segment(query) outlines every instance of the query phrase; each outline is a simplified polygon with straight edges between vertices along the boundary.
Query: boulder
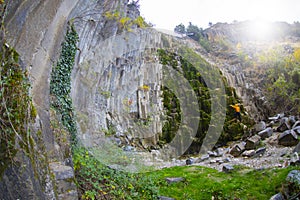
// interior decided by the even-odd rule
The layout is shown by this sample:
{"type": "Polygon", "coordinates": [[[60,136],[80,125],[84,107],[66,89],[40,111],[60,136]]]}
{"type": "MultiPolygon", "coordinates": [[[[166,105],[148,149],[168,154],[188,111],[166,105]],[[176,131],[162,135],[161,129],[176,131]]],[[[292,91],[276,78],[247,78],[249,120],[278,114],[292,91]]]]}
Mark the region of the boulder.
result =
{"type": "Polygon", "coordinates": [[[223,159],[223,162],[227,163],[231,162],[231,159],[228,157],[227,157],[223,159]]]}
{"type": "Polygon", "coordinates": [[[280,193],[278,193],[274,195],[269,199],[272,200],[285,200],[284,196],[280,193]]]}
{"type": "Polygon", "coordinates": [[[300,165],[300,161],[299,156],[297,152],[294,152],[291,157],[290,160],[290,165],[295,166],[296,165],[300,165]]]}
{"type": "Polygon", "coordinates": [[[282,114],[278,114],[275,116],[267,118],[271,121],[275,121],[276,122],[280,119],[284,117],[284,113],[280,113],[282,114]]]}
{"type": "Polygon", "coordinates": [[[188,158],[186,161],[186,165],[190,165],[194,163],[194,159],[192,158],[188,158]]]}
{"type": "Polygon", "coordinates": [[[261,138],[259,135],[255,135],[251,137],[246,140],[246,142],[245,149],[248,150],[254,149],[259,145],[261,138]]]}
{"type": "Polygon", "coordinates": [[[209,159],[211,157],[207,154],[204,155],[203,154],[199,160],[201,162],[209,159]]]}
{"type": "Polygon", "coordinates": [[[217,157],[218,156],[217,152],[213,151],[208,151],[207,154],[211,157],[217,157]]]}
{"type": "Polygon", "coordinates": [[[292,130],[298,135],[300,135],[300,126],[296,126],[298,127],[294,127],[292,130]]]}
{"type": "Polygon", "coordinates": [[[222,169],[223,172],[228,173],[234,170],[234,167],[231,165],[227,164],[223,166],[222,169]]]}
{"type": "Polygon", "coordinates": [[[217,156],[218,157],[222,157],[224,154],[226,150],[222,148],[217,148],[215,152],[216,152],[217,156]]]}
{"type": "Polygon", "coordinates": [[[273,130],[270,126],[269,128],[266,128],[266,129],[259,132],[258,135],[262,138],[260,139],[265,139],[271,136],[272,136],[273,132],[273,130]]]}
{"type": "Polygon", "coordinates": [[[280,135],[278,139],[278,144],[285,146],[293,146],[297,145],[299,141],[298,138],[297,134],[292,130],[287,130],[280,134],[280,135]]]}
{"type": "Polygon", "coordinates": [[[231,149],[229,153],[235,157],[239,156],[245,149],[245,145],[243,143],[239,143],[239,144],[234,145],[231,149]]]}
{"type": "Polygon", "coordinates": [[[266,123],[264,121],[260,121],[259,123],[255,125],[255,128],[256,132],[259,132],[265,129],[266,129],[266,123]]]}
{"type": "Polygon", "coordinates": [[[251,157],[255,155],[255,150],[246,150],[248,151],[244,151],[242,154],[242,156],[247,157],[251,157]]]}
{"type": "Polygon", "coordinates": [[[300,127],[300,121],[298,121],[300,120],[296,121],[292,127],[293,129],[297,127],[300,127]]]}
{"type": "Polygon", "coordinates": [[[283,120],[279,126],[277,128],[278,133],[279,132],[283,132],[290,129],[291,128],[288,122],[284,120],[283,120]]]}
{"type": "Polygon", "coordinates": [[[268,126],[266,127],[272,127],[276,124],[274,123],[276,122],[272,121],[266,125],[268,126]]]}
{"type": "Polygon", "coordinates": [[[258,157],[263,155],[266,151],[266,147],[260,147],[262,148],[258,148],[255,152],[255,153],[254,157],[258,157]]]}
{"type": "Polygon", "coordinates": [[[299,155],[300,151],[300,142],[299,142],[294,149],[293,152],[297,152],[299,155]]]}
{"type": "Polygon", "coordinates": [[[300,170],[293,170],[291,171],[290,171],[286,178],[286,181],[290,183],[293,183],[299,186],[300,186],[300,170]]]}

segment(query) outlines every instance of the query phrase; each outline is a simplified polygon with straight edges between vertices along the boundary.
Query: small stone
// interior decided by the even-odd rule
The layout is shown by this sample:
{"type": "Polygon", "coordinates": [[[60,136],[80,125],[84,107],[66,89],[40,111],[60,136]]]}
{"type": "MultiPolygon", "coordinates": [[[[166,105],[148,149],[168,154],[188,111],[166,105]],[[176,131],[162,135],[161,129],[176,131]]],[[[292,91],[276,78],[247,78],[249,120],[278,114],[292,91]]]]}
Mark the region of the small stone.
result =
{"type": "Polygon", "coordinates": [[[176,199],[168,197],[162,196],[161,197],[160,195],[159,200],[174,200],[176,199]]]}
{"type": "Polygon", "coordinates": [[[170,184],[184,181],[185,179],[181,177],[173,177],[171,178],[165,178],[165,179],[169,185],[170,184]]]}
{"type": "Polygon", "coordinates": [[[300,161],[299,156],[297,152],[294,152],[291,157],[290,162],[290,163],[292,166],[299,165],[300,163],[300,161]]]}
{"type": "Polygon", "coordinates": [[[294,127],[292,130],[298,135],[300,135],[300,126],[296,126],[298,127],[294,127]]]}
{"type": "Polygon", "coordinates": [[[216,152],[212,151],[208,151],[207,154],[211,157],[217,157],[218,155],[216,152]]]}
{"type": "Polygon", "coordinates": [[[274,195],[269,199],[272,200],[285,200],[282,194],[280,193],[278,193],[274,195]]]}
{"type": "Polygon", "coordinates": [[[242,154],[242,156],[249,157],[251,157],[255,155],[255,150],[246,150],[248,151],[244,151],[242,154]]]}
{"type": "Polygon", "coordinates": [[[273,130],[270,126],[269,128],[266,128],[266,129],[259,132],[258,135],[262,138],[260,139],[265,139],[271,136],[272,136],[273,132],[273,130]]]}
{"type": "Polygon", "coordinates": [[[300,121],[296,121],[293,126],[292,128],[295,129],[293,128],[300,127],[300,121]]]}
{"type": "Polygon", "coordinates": [[[186,165],[190,165],[194,163],[194,159],[192,158],[188,158],[186,161],[186,165]]]}
{"type": "Polygon", "coordinates": [[[234,156],[235,157],[239,156],[245,149],[245,147],[243,143],[240,143],[235,145],[231,148],[230,153],[230,154],[234,156]]]}
{"type": "Polygon", "coordinates": [[[226,173],[229,173],[234,170],[234,167],[231,165],[227,164],[223,166],[222,171],[226,173]]]}
{"type": "Polygon", "coordinates": [[[224,162],[229,163],[227,162],[231,162],[231,159],[228,157],[227,156],[224,160],[224,162]]]}
{"type": "Polygon", "coordinates": [[[296,146],[293,151],[294,152],[300,153],[300,141],[296,146]]]}
{"type": "Polygon", "coordinates": [[[202,156],[201,157],[199,161],[201,162],[209,159],[211,157],[207,154],[206,154],[202,156]]]}
{"type": "Polygon", "coordinates": [[[222,148],[217,148],[215,152],[216,152],[217,156],[218,157],[222,157],[224,154],[225,150],[222,148]]]}
{"type": "Polygon", "coordinates": [[[216,160],[212,160],[211,159],[210,164],[214,164],[218,162],[216,160]]]}
{"type": "Polygon", "coordinates": [[[129,145],[124,147],[124,151],[133,151],[134,149],[135,148],[129,145]]]}
{"type": "Polygon", "coordinates": [[[254,157],[258,157],[263,155],[266,151],[266,147],[260,147],[262,148],[258,148],[255,152],[255,153],[254,157]]]}
{"type": "Polygon", "coordinates": [[[296,185],[300,186],[300,171],[298,170],[294,170],[290,171],[286,178],[286,181],[292,183],[296,184],[296,185]]]}
{"type": "Polygon", "coordinates": [[[275,116],[267,118],[271,121],[277,121],[282,118],[284,117],[284,113],[280,113],[282,114],[278,114],[275,116]]]}
{"type": "Polygon", "coordinates": [[[219,164],[220,164],[224,163],[224,160],[220,159],[218,159],[215,161],[219,164]]]}

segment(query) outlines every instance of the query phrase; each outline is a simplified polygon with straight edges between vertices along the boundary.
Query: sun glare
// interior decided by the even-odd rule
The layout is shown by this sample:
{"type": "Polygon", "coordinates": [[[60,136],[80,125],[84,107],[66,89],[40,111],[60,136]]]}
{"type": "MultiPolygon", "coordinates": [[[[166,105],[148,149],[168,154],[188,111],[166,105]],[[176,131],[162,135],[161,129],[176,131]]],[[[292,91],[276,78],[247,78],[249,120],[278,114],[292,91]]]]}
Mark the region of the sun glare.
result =
{"type": "Polygon", "coordinates": [[[265,20],[253,20],[255,21],[251,21],[249,25],[249,32],[247,33],[252,39],[263,40],[267,40],[272,38],[272,27],[271,23],[265,20]]]}

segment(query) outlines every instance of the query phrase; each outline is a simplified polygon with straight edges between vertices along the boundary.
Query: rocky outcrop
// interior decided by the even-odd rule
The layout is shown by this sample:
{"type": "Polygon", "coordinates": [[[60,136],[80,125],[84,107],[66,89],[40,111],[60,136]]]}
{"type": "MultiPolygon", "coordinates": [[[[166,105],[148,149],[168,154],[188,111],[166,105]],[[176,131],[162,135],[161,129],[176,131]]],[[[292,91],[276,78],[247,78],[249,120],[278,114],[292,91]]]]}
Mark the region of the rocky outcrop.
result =
{"type": "MultiPolygon", "coordinates": [[[[163,74],[162,66],[157,57],[156,50],[164,45],[175,49],[179,46],[173,41],[152,29],[133,29],[141,26],[140,22],[134,21],[140,16],[137,7],[125,0],[106,0],[102,1],[84,0],[25,0],[17,0],[8,2],[5,21],[6,37],[8,43],[20,53],[20,66],[30,74],[32,87],[31,92],[33,103],[37,111],[35,122],[30,127],[35,154],[29,155],[20,151],[14,160],[16,164],[6,170],[0,182],[0,199],[77,199],[78,195],[73,181],[74,175],[74,169],[64,161],[72,159],[70,153],[70,143],[60,141],[70,141],[70,136],[60,124],[58,114],[54,112],[50,106],[49,84],[52,70],[57,62],[68,24],[73,23],[79,37],[78,48],[76,54],[75,63],[71,76],[71,95],[78,125],[78,136],[80,143],[88,147],[102,146],[110,150],[106,144],[111,142],[123,148],[128,154],[136,149],[145,149],[152,150],[157,147],[162,129],[164,118],[162,98],[163,74]],[[123,23],[127,16],[132,20],[130,25],[123,23]],[[32,160],[38,160],[33,165],[32,160]]],[[[232,87],[236,87],[238,95],[246,101],[245,108],[255,115],[260,116],[260,111],[265,105],[265,101],[252,83],[248,82],[247,73],[241,72],[240,64],[222,63],[222,70],[232,87]],[[255,100],[250,102],[250,97],[255,100]]],[[[217,117],[213,115],[210,120],[213,125],[206,135],[219,134],[218,128],[224,123],[217,117]]],[[[246,147],[242,144],[234,146],[231,151],[237,157],[243,154],[246,147]]],[[[221,106],[215,95],[225,88],[217,87],[214,91],[212,105],[212,109],[221,106]]],[[[252,138],[247,148],[256,148],[258,144],[258,139],[252,138]]],[[[209,38],[227,34],[223,32],[215,31],[211,34],[207,32],[209,38]]],[[[187,125],[189,121],[197,121],[192,117],[183,122],[183,129],[190,129],[187,125]]],[[[213,147],[214,137],[207,138],[206,143],[213,147]]],[[[180,149],[186,141],[179,139],[177,145],[180,149]]],[[[219,153],[210,152],[210,156],[220,157],[219,153]]],[[[185,98],[190,99],[189,93],[185,91],[185,98]]],[[[219,79],[211,74],[210,79],[219,79]]],[[[255,154],[262,155],[263,150],[255,154]]],[[[185,137],[191,140],[195,137],[185,137]]],[[[228,161],[219,160],[219,163],[228,161]]],[[[253,155],[252,150],[248,155],[253,155]]]]}
{"type": "Polygon", "coordinates": [[[234,87],[238,96],[242,98],[244,106],[249,114],[257,121],[266,119],[271,114],[275,111],[280,113],[276,106],[271,107],[272,100],[266,98],[266,94],[265,81],[267,77],[265,72],[269,67],[263,67],[261,62],[254,57],[270,48],[282,48],[283,50],[280,54],[288,55],[293,53],[293,47],[298,46],[299,36],[297,33],[300,28],[298,23],[290,24],[284,22],[280,22],[269,24],[261,24],[265,27],[271,27],[277,30],[266,36],[260,35],[260,31],[255,31],[255,24],[261,23],[257,21],[246,21],[242,22],[236,22],[231,24],[223,23],[217,23],[202,32],[211,43],[212,51],[208,52],[214,55],[209,57],[219,64],[222,72],[229,82],[230,86],[234,87]],[[292,27],[295,31],[291,31],[292,27]]]}
{"type": "MultiPolygon", "coordinates": [[[[136,17],[139,13],[135,6],[128,5],[128,1],[103,1],[99,2],[78,0],[74,1],[68,0],[64,1],[60,0],[50,1],[20,1],[8,1],[6,6],[7,10],[5,19],[6,39],[8,44],[14,48],[20,55],[20,64],[23,69],[27,69],[30,75],[32,88],[31,91],[33,103],[37,111],[36,127],[33,128],[31,133],[34,138],[36,143],[37,153],[33,155],[26,155],[20,152],[15,159],[21,164],[6,170],[0,183],[1,188],[0,199],[66,199],[77,199],[77,192],[72,188],[71,193],[65,192],[59,194],[56,190],[57,186],[62,184],[57,182],[51,174],[49,163],[53,161],[61,161],[62,164],[65,159],[70,159],[70,148],[66,142],[63,144],[57,140],[63,135],[65,142],[71,137],[66,133],[60,134],[63,129],[59,130],[53,126],[56,120],[56,116],[51,114],[50,109],[49,84],[52,68],[57,62],[62,42],[66,32],[68,23],[72,18],[79,31],[82,43],[79,44],[82,54],[79,53],[78,58],[87,58],[86,54],[92,53],[89,49],[98,42],[116,34],[121,29],[120,24],[117,19],[109,20],[104,15],[109,12],[112,13],[119,9],[120,13],[124,13],[130,17],[136,17]],[[39,166],[33,166],[30,161],[32,159],[40,161],[39,166]],[[95,43],[92,46],[89,42],[95,43]]],[[[98,98],[103,88],[95,88],[98,94],[90,93],[98,98]]],[[[79,75],[74,71],[74,84],[79,85],[75,77],[79,75]]],[[[131,53],[137,49],[133,49],[129,54],[127,58],[129,58],[131,53]]],[[[74,85],[75,91],[79,88],[74,85]]],[[[70,166],[68,170],[74,170],[70,166]]],[[[128,62],[123,60],[119,62],[128,62]]],[[[111,80],[115,82],[116,78],[111,80]]],[[[90,73],[86,71],[83,73],[90,73]]]]}

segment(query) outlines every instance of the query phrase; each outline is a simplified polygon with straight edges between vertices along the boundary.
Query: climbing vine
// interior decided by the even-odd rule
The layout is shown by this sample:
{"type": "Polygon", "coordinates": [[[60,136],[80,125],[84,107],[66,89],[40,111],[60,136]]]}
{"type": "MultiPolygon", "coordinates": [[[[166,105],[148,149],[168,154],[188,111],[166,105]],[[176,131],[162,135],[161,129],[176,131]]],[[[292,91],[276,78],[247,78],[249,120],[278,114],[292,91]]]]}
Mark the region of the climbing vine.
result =
{"type": "Polygon", "coordinates": [[[61,115],[61,119],[64,126],[71,134],[72,143],[76,145],[76,137],[77,129],[75,119],[74,110],[72,106],[72,100],[70,96],[71,90],[71,74],[74,64],[77,47],[76,45],[79,39],[76,31],[72,23],[68,28],[65,38],[65,40],[62,44],[61,54],[56,66],[54,67],[51,75],[50,90],[50,94],[52,98],[51,102],[51,106],[61,115]]]}

